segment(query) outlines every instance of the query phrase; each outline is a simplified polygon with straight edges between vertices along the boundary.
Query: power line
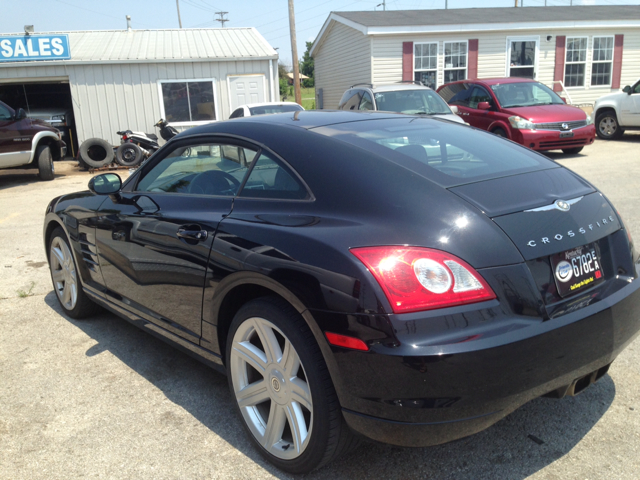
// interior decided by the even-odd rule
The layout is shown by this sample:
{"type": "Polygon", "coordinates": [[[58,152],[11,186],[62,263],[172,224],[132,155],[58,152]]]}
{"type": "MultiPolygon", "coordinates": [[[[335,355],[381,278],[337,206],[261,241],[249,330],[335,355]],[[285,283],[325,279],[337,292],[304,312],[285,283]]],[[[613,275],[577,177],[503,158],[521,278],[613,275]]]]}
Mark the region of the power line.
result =
{"type": "Polygon", "coordinates": [[[225,21],[226,22],[230,20],[224,18],[224,15],[228,14],[228,12],[215,12],[215,14],[220,16],[220,18],[216,18],[215,20],[221,23],[222,28],[224,28],[225,21]]]}

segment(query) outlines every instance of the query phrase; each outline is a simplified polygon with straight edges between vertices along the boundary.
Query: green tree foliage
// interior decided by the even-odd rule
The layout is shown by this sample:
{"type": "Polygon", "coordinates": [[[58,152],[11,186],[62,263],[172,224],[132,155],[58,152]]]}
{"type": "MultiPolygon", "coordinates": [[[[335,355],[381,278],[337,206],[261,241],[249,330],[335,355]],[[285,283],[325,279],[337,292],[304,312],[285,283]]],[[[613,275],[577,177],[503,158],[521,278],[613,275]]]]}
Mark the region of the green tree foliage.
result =
{"type": "Polygon", "coordinates": [[[303,81],[303,88],[314,88],[314,60],[310,54],[310,50],[313,45],[313,42],[306,42],[306,50],[300,63],[300,72],[310,78],[303,81]]]}

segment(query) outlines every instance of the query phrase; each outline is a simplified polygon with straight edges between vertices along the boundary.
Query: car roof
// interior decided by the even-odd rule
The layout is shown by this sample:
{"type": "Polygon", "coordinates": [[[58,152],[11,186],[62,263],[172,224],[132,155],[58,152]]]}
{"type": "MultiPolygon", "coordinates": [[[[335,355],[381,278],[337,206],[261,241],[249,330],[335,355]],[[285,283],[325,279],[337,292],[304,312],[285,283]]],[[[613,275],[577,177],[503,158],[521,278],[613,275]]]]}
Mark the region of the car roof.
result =
{"type": "Polygon", "coordinates": [[[237,108],[247,107],[248,108],[267,106],[274,106],[295,105],[301,107],[299,108],[304,108],[295,102],[263,102],[261,103],[257,103],[245,104],[238,107],[237,108]]]}
{"type": "Polygon", "coordinates": [[[515,83],[541,83],[536,80],[526,78],[514,77],[495,77],[493,78],[469,79],[462,80],[455,82],[451,82],[448,84],[463,83],[470,83],[470,82],[482,84],[487,85],[510,84],[515,83]]]}
{"type": "Polygon", "coordinates": [[[374,93],[379,92],[395,91],[406,90],[433,90],[425,85],[414,83],[389,83],[387,84],[383,83],[381,84],[357,84],[350,87],[349,89],[359,89],[367,88],[373,91],[374,93]]]}

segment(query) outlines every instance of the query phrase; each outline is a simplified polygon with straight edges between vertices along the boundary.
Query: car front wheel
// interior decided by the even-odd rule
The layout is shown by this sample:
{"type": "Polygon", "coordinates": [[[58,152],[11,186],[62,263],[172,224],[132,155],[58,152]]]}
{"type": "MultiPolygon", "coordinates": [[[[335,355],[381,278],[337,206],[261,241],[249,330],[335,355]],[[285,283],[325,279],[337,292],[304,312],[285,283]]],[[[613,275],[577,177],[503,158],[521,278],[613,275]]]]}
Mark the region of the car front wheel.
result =
{"type": "Polygon", "coordinates": [[[597,116],[596,123],[596,131],[599,138],[606,140],[618,139],[623,134],[623,130],[619,124],[615,112],[609,111],[597,116]]]}
{"type": "Polygon", "coordinates": [[[287,303],[277,298],[265,297],[247,303],[237,312],[231,325],[227,345],[227,367],[230,387],[235,399],[235,403],[252,440],[263,455],[276,466],[291,473],[306,473],[330,461],[355,444],[351,434],[342,417],[338,400],[322,355],[313,335],[303,318],[287,303]]]}

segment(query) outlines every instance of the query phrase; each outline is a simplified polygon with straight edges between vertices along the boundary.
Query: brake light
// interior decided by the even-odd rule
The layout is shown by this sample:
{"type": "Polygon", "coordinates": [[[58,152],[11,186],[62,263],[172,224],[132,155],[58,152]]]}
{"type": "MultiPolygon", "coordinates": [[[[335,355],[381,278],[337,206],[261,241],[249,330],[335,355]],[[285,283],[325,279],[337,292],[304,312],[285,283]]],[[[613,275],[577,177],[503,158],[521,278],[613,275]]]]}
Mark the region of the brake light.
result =
{"type": "Polygon", "coordinates": [[[125,133],[122,138],[124,139],[122,140],[127,140],[128,138],[128,137],[125,133]]]}
{"type": "Polygon", "coordinates": [[[442,251],[420,247],[383,246],[385,247],[372,247],[354,248],[350,250],[370,270],[384,291],[395,313],[406,313],[469,304],[493,299],[497,296],[483,278],[469,265],[457,257],[442,251]]]}

